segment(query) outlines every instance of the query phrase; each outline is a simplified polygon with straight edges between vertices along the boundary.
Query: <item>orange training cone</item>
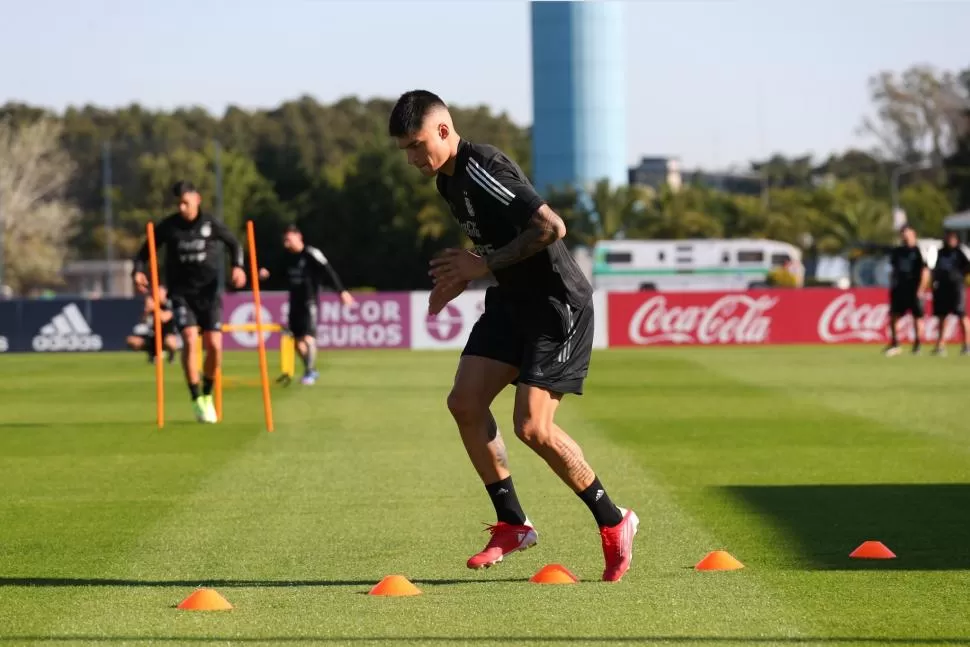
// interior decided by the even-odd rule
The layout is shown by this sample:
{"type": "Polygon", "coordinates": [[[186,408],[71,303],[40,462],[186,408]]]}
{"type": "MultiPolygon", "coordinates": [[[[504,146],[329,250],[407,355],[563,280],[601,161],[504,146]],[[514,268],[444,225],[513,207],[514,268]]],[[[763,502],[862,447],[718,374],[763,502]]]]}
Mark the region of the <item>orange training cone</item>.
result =
{"type": "Polygon", "coordinates": [[[233,609],[232,605],[220,594],[216,590],[201,588],[194,592],[179,604],[177,608],[183,610],[199,610],[203,611],[222,610],[229,610],[233,609]]]}
{"type": "Polygon", "coordinates": [[[699,562],[695,566],[695,570],[700,571],[718,571],[737,570],[743,568],[743,564],[727,552],[722,550],[717,550],[709,553],[699,562]]]}
{"type": "Polygon", "coordinates": [[[400,575],[392,575],[384,578],[369,591],[368,595],[383,596],[407,596],[418,595],[422,592],[405,577],[400,575]]]}
{"type": "Polygon", "coordinates": [[[549,584],[573,584],[578,582],[578,578],[561,564],[550,564],[545,566],[529,579],[530,583],[549,584]]]}
{"type": "Polygon", "coordinates": [[[882,543],[878,541],[865,541],[850,554],[851,558],[872,559],[892,559],[897,556],[887,547],[882,543]]]}

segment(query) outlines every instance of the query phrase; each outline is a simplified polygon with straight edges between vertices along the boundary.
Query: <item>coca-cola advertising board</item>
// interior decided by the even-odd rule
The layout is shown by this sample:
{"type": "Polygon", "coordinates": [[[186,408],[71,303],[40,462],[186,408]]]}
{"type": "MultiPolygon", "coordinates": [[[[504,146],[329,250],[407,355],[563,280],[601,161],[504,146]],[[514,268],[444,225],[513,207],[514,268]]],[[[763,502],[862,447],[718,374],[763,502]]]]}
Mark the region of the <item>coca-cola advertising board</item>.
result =
{"type": "MultiPolygon", "coordinates": [[[[691,293],[670,293],[646,292],[609,294],[609,347],[623,347],[670,345],[718,345],[886,343],[888,339],[889,307],[887,290],[878,287],[848,290],[828,289],[770,289],[739,292],[691,293]]],[[[901,342],[911,342],[915,336],[912,317],[906,316],[899,323],[898,333],[901,342]]],[[[938,320],[928,315],[924,320],[924,341],[935,341],[938,331],[938,320]]],[[[945,339],[955,342],[959,336],[958,320],[951,316],[944,325],[945,339]]],[[[926,314],[932,315],[932,303],[926,301],[926,314]]]]}
{"type": "MultiPolygon", "coordinates": [[[[323,349],[358,349],[409,348],[411,343],[410,330],[410,298],[408,293],[389,293],[355,293],[355,304],[343,305],[336,294],[324,294],[319,301],[317,321],[317,347],[323,349]]],[[[224,324],[255,324],[255,309],[251,293],[237,293],[224,296],[224,324]]],[[[286,325],[288,317],[288,298],[286,293],[273,292],[261,294],[262,322],[286,325]]],[[[257,335],[252,332],[227,332],[224,336],[224,346],[228,349],[254,349],[257,344],[257,335]]],[[[279,334],[264,333],[266,348],[279,349],[279,334]]]]}

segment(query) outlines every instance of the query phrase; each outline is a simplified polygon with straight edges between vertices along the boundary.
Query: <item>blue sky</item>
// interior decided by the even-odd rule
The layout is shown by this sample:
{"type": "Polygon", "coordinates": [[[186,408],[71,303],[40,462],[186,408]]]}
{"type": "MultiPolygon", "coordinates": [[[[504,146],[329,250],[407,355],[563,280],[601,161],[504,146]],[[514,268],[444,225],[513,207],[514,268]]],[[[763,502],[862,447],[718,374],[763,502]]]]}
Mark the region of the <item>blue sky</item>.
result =
{"type": "MultiPolygon", "coordinates": [[[[487,104],[527,125],[532,109],[528,3],[515,1],[467,2],[461,0],[357,2],[297,0],[84,0],[1,0],[0,7],[0,101],[17,100],[56,108],[85,103],[115,106],[136,102],[155,108],[197,103],[219,113],[229,104],[265,108],[306,93],[328,102],[347,95],[392,97],[415,86],[432,89],[454,104],[487,104]]],[[[867,142],[854,132],[869,107],[867,78],[881,69],[899,70],[918,62],[953,70],[970,67],[970,1],[872,0],[643,0],[626,3],[628,159],[660,154],[680,156],[687,165],[723,168],[772,152],[824,154],[867,142]]]]}

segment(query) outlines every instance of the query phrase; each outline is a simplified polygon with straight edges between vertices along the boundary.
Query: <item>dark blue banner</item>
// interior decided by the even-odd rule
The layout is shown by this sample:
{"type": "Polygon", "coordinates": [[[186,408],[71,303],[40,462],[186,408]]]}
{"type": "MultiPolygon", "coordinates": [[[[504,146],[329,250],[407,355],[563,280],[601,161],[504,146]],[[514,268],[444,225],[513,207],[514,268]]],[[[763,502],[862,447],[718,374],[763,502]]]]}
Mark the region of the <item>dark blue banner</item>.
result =
{"type": "Polygon", "coordinates": [[[126,348],[125,339],[141,316],[144,302],[140,299],[71,299],[60,298],[51,300],[24,300],[0,302],[0,353],[6,344],[6,352],[91,352],[121,350],[126,348]]]}
{"type": "Polygon", "coordinates": [[[20,302],[14,301],[0,301],[0,353],[9,352],[14,352],[27,349],[21,348],[21,337],[19,328],[20,318],[20,302]]]}

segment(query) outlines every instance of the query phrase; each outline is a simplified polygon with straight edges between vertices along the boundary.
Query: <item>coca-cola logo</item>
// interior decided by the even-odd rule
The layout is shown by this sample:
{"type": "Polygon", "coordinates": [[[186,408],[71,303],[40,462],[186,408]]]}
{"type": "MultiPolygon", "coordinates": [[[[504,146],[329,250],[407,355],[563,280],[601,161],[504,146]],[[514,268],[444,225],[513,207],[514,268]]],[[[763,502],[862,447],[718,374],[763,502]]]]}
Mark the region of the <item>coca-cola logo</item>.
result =
{"type": "Polygon", "coordinates": [[[771,317],[765,314],[777,304],[778,299],[765,295],[754,297],[744,294],[728,294],[707,305],[669,306],[666,296],[657,295],[644,302],[636,311],[630,320],[628,334],[631,341],[638,345],[665,343],[684,344],[688,343],[711,344],[753,344],[764,343],[770,335],[771,317]]]}
{"type": "Polygon", "coordinates": [[[818,336],[825,343],[837,343],[849,341],[877,341],[883,339],[889,321],[889,304],[858,304],[854,293],[846,293],[835,298],[824,310],[818,320],[818,336]]]}
{"type": "MultiPolygon", "coordinates": [[[[824,310],[819,317],[817,330],[820,340],[827,343],[862,342],[873,342],[886,340],[890,318],[890,305],[886,303],[859,303],[856,294],[849,292],[835,298],[824,310]]],[[[915,329],[913,317],[904,317],[897,323],[897,336],[899,340],[909,342],[915,338],[915,329]]],[[[937,339],[939,334],[939,319],[932,317],[924,321],[923,339],[933,341],[937,339]]],[[[957,321],[950,317],[943,327],[943,338],[948,340],[955,337],[957,321]]],[[[930,312],[930,303],[923,305],[930,312]]]]}

